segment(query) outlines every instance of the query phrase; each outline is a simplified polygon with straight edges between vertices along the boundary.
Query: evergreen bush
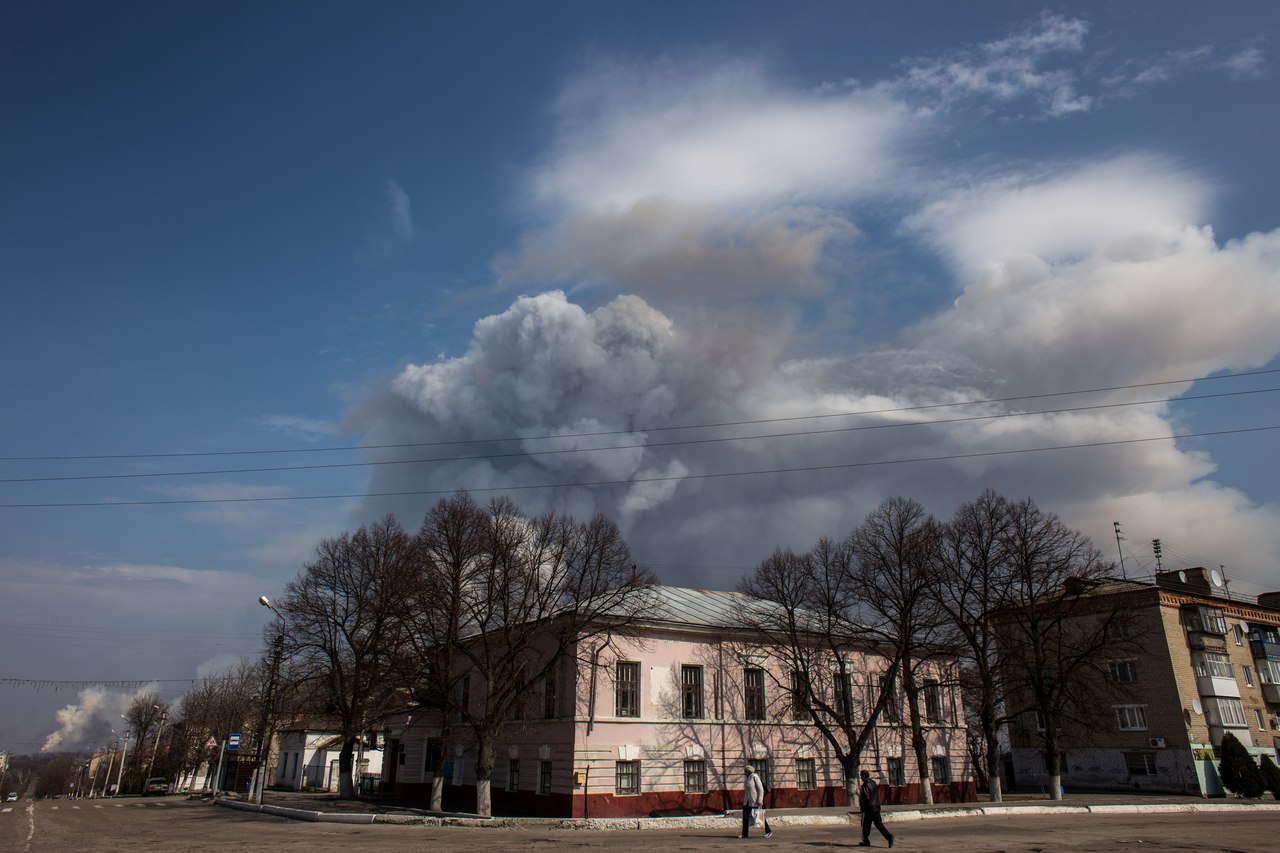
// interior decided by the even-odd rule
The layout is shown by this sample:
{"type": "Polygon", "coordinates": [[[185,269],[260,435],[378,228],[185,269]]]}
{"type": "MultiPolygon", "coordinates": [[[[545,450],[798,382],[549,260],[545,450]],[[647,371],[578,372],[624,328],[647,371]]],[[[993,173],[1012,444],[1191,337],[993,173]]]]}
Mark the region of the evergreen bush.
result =
{"type": "Polygon", "coordinates": [[[1261,762],[1261,772],[1265,789],[1270,792],[1275,799],[1280,800],[1280,767],[1267,755],[1263,755],[1261,762]]]}
{"type": "Polygon", "coordinates": [[[1248,798],[1257,798],[1266,790],[1261,769],[1242,743],[1232,734],[1228,732],[1224,735],[1219,766],[1220,778],[1225,788],[1240,796],[1248,798]]]}

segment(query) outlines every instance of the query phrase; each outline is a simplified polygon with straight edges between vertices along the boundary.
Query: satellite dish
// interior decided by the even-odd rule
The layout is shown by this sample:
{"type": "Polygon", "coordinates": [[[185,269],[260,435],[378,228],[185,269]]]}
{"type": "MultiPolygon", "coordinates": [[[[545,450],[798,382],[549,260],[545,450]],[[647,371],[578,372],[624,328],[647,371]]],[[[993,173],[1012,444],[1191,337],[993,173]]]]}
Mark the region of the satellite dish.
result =
{"type": "Polygon", "coordinates": [[[1199,715],[1203,713],[1203,707],[1200,699],[1196,698],[1197,699],[1193,699],[1192,707],[1195,713],[1199,715]]]}
{"type": "Polygon", "coordinates": [[[1250,630],[1248,622],[1242,620],[1239,624],[1241,631],[1246,633],[1250,630]]]}
{"type": "Polygon", "coordinates": [[[1213,586],[1218,587],[1223,586],[1223,575],[1216,569],[1210,571],[1210,576],[1213,586]]]}
{"type": "Polygon", "coordinates": [[[1187,578],[1185,570],[1177,570],[1177,576],[1179,581],[1184,584],[1187,583],[1187,578]]]}

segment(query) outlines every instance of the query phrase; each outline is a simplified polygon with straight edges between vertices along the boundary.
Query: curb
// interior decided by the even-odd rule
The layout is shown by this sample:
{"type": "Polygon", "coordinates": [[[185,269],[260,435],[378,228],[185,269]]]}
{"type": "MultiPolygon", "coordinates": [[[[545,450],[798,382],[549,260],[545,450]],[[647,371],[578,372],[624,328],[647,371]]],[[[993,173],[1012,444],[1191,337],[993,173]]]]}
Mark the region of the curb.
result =
{"type": "MultiPolygon", "coordinates": [[[[739,815],[675,818],[484,818],[419,816],[415,815],[321,812],[214,797],[213,804],[238,810],[254,812],[301,821],[367,825],[380,824],[439,827],[533,828],[546,829],[608,831],[636,831],[687,828],[735,830],[739,824],[739,815]]],[[[886,823],[965,817],[1057,814],[1096,814],[1103,815],[1157,813],[1236,812],[1280,812],[1280,802],[1274,803],[1161,803],[1142,805],[1109,804],[1089,805],[1024,805],[1010,804],[934,809],[909,809],[883,813],[886,823]]],[[[840,815],[789,815],[770,813],[770,823],[779,826],[857,825],[858,813],[850,812],[840,815]]]]}

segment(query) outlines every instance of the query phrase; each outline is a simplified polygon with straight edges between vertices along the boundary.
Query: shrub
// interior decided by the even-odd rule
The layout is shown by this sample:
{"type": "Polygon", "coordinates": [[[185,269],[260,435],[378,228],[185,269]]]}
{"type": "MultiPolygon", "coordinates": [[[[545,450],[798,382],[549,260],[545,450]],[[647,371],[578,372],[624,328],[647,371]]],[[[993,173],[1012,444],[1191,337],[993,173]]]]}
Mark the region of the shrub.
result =
{"type": "Polygon", "coordinates": [[[1280,767],[1271,759],[1269,755],[1263,755],[1261,762],[1261,772],[1265,789],[1270,792],[1275,799],[1280,800],[1280,767]]]}
{"type": "Polygon", "coordinates": [[[1227,733],[1223,738],[1219,768],[1220,777],[1225,788],[1243,797],[1254,798],[1261,796],[1265,789],[1262,772],[1252,756],[1234,735],[1227,733]]]}

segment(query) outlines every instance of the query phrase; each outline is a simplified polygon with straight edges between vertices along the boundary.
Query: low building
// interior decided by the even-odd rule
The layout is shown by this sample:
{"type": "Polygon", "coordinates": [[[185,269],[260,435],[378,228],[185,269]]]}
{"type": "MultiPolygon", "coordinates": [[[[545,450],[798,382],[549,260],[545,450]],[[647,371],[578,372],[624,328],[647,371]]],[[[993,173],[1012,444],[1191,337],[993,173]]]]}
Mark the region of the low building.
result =
{"type": "MultiPolygon", "coordinates": [[[[744,763],[754,764],[766,783],[766,807],[823,806],[845,804],[845,780],[829,742],[794,704],[786,687],[797,676],[746,637],[733,614],[747,597],[734,593],[658,586],[652,615],[623,636],[605,637],[564,660],[537,695],[529,695],[523,718],[508,727],[491,780],[494,813],[584,817],[642,816],[657,813],[717,812],[741,807],[744,763]]],[[[460,735],[455,743],[440,743],[438,721],[429,713],[393,719],[388,731],[384,786],[407,802],[428,803],[437,750],[446,750],[446,807],[469,809],[475,797],[474,748],[460,735]]],[[[926,665],[928,713],[927,744],[935,801],[975,800],[959,694],[949,677],[954,660],[940,657],[926,665]]],[[[922,791],[900,701],[891,705],[862,756],[862,763],[879,776],[886,801],[918,801],[922,791]]],[[[849,668],[860,674],[858,706],[870,708],[889,662],[873,648],[852,653],[849,668]]]]}
{"type": "MultiPolygon", "coordinates": [[[[1220,572],[1198,567],[1158,573],[1153,582],[1116,580],[1099,583],[1088,594],[1109,607],[1124,606],[1135,635],[1116,645],[1124,650],[1098,664],[1111,689],[1109,724],[1086,731],[1068,731],[1062,777],[1064,788],[1158,791],[1220,796],[1224,793],[1217,771],[1219,749],[1227,731],[1240,740],[1257,760],[1264,754],[1280,758],[1280,593],[1268,593],[1253,599],[1230,594],[1220,572]]],[[[1010,731],[1012,781],[1023,790],[1043,786],[1046,776],[1042,746],[1038,742],[1034,715],[1024,714],[1012,724],[1010,731]]]]}
{"type": "MultiPolygon", "coordinates": [[[[275,772],[272,783],[274,787],[283,789],[337,792],[339,788],[339,758],[342,747],[342,738],[337,732],[322,728],[311,728],[296,725],[284,728],[276,734],[275,772]]],[[[380,786],[383,763],[383,750],[375,735],[359,739],[353,758],[353,782],[357,791],[371,791],[380,786]]]]}

